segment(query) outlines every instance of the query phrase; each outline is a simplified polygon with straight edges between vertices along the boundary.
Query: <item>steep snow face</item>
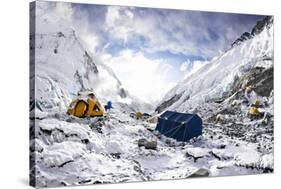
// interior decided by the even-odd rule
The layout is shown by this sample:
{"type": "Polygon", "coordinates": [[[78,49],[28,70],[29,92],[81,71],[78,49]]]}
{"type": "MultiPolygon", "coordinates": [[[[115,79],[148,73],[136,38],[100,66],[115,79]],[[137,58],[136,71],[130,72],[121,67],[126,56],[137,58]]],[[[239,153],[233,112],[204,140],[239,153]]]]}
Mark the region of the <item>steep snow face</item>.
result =
{"type": "Polygon", "coordinates": [[[35,65],[36,73],[35,77],[36,87],[36,101],[41,105],[39,105],[43,110],[50,109],[57,107],[61,108],[65,108],[70,99],[72,94],[84,88],[92,86],[91,80],[92,82],[98,74],[98,70],[87,53],[79,43],[75,35],[74,31],[70,31],[62,33],[36,34],[36,44],[35,49],[36,53],[35,58],[35,65]]]}
{"type": "Polygon", "coordinates": [[[260,33],[238,45],[230,49],[225,53],[218,57],[213,58],[210,62],[178,84],[167,93],[161,103],[170,102],[166,107],[161,109],[162,111],[166,109],[172,110],[183,111],[189,110],[203,103],[215,98],[223,97],[227,92],[231,90],[233,84],[236,78],[242,76],[244,72],[254,67],[263,67],[267,68],[273,66],[273,26],[270,22],[260,33]]]}
{"type": "MultiPolygon", "coordinates": [[[[130,96],[125,89],[123,89],[121,83],[111,69],[104,64],[95,62],[83,44],[75,30],[71,28],[71,24],[67,19],[61,18],[56,18],[49,8],[50,5],[43,2],[36,2],[36,31],[34,36],[30,36],[35,40],[35,47],[31,47],[31,50],[35,50],[35,78],[36,104],[36,110],[39,110],[43,112],[60,111],[65,111],[71,100],[77,93],[78,91],[85,90],[89,90],[94,91],[100,100],[104,103],[109,100],[128,104],[132,103],[132,99],[134,99],[134,103],[139,100],[130,96]]],[[[136,103],[139,105],[142,103],[136,103]]]]}

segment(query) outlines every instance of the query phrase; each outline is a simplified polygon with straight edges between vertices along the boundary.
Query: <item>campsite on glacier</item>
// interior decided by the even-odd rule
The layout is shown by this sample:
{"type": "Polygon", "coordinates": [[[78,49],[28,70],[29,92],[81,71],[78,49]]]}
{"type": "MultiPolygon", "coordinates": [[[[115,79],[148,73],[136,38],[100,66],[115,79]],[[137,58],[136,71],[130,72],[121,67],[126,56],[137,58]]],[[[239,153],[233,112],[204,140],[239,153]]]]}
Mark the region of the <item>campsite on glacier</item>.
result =
{"type": "Polygon", "coordinates": [[[76,30],[68,25],[66,18],[55,19],[53,14],[46,14],[47,6],[42,1],[31,7],[36,27],[35,34],[30,36],[31,50],[35,64],[30,66],[36,70],[30,78],[31,88],[35,93],[30,99],[31,172],[31,184],[38,187],[51,187],[90,184],[113,183],[187,178],[192,177],[206,177],[269,173],[274,172],[273,159],[273,125],[274,121],[273,102],[273,64],[274,60],[273,51],[273,17],[268,16],[257,22],[251,31],[245,31],[239,38],[229,45],[229,49],[209,60],[201,67],[188,75],[168,90],[164,96],[156,103],[152,105],[132,93],[124,87],[118,76],[110,66],[100,61],[96,61],[94,56],[83,42],[76,30]],[[167,137],[156,129],[160,116],[167,111],[196,115],[202,119],[202,134],[187,141],[179,141],[172,137],[167,137]],[[90,116],[78,117],[67,113],[71,103],[75,99],[80,98],[86,100],[89,92],[93,93],[102,107],[110,101],[113,105],[107,111],[103,110],[103,116],[90,116]],[[137,117],[137,112],[147,113],[148,117],[137,117]]]}

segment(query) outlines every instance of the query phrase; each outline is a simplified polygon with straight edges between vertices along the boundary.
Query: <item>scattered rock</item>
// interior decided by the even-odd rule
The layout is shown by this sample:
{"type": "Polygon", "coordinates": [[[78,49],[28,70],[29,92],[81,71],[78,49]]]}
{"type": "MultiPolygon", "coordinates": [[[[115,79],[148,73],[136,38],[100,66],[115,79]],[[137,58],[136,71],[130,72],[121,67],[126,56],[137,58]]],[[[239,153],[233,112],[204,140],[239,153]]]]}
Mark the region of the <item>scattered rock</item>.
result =
{"type": "Polygon", "coordinates": [[[78,184],[84,184],[88,183],[92,181],[91,179],[86,179],[78,182],[80,183],[78,184]]]}
{"type": "Polygon", "coordinates": [[[67,186],[67,183],[63,181],[59,183],[63,186],[67,186]]]}
{"type": "Polygon", "coordinates": [[[168,100],[163,102],[163,103],[158,106],[155,110],[157,112],[161,112],[166,108],[170,106],[176,102],[176,101],[180,99],[183,94],[184,93],[179,93],[181,94],[177,94],[168,100]]]}
{"type": "Polygon", "coordinates": [[[206,156],[209,156],[209,152],[211,152],[207,149],[202,148],[198,147],[194,147],[196,148],[191,148],[187,149],[186,156],[187,157],[192,157],[196,163],[197,159],[202,158],[206,156]]]}
{"type": "Polygon", "coordinates": [[[74,162],[74,160],[71,160],[64,162],[61,164],[57,166],[60,167],[60,168],[64,166],[69,163],[74,162]]]}
{"type": "Polygon", "coordinates": [[[45,134],[47,135],[51,135],[52,134],[52,130],[50,129],[44,129],[40,127],[40,131],[45,134]]]}
{"type": "Polygon", "coordinates": [[[88,126],[93,130],[96,131],[101,134],[104,133],[102,131],[102,127],[104,124],[104,122],[102,121],[97,121],[92,123],[88,126]]]}
{"type": "Polygon", "coordinates": [[[57,32],[57,36],[60,37],[65,37],[65,35],[61,32],[57,32]]]}
{"type": "Polygon", "coordinates": [[[102,182],[100,181],[97,181],[93,182],[93,184],[102,184],[102,182]]]}
{"type": "Polygon", "coordinates": [[[147,149],[156,150],[157,146],[157,141],[147,141],[145,145],[145,149],[147,149]]]}
{"type": "Polygon", "coordinates": [[[138,147],[141,147],[146,145],[144,144],[148,141],[146,139],[142,138],[143,139],[139,139],[138,142],[138,147]]]}
{"type": "Polygon", "coordinates": [[[197,170],[188,176],[189,178],[200,177],[208,177],[210,173],[210,171],[209,170],[204,168],[201,168],[197,170]]]}
{"type": "Polygon", "coordinates": [[[110,155],[115,159],[120,159],[121,155],[121,153],[111,153],[110,155]]]}
{"type": "Polygon", "coordinates": [[[89,139],[82,139],[81,142],[85,144],[88,144],[90,142],[89,139]]]}
{"type": "Polygon", "coordinates": [[[139,139],[138,142],[138,146],[140,147],[144,146],[146,150],[147,149],[156,150],[157,148],[157,141],[149,141],[143,138],[141,139],[139,139]]]}

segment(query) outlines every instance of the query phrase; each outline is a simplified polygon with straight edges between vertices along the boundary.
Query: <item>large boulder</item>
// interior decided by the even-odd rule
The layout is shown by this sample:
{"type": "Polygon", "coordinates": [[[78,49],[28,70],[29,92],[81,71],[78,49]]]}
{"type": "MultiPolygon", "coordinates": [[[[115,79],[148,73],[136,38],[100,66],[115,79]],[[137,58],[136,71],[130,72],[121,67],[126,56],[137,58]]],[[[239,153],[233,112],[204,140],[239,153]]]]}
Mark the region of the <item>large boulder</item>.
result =
{"type": "Polygon", "coordinates": [[[210,173],[210,171],[209,170],[204,168],[201,168],[197,170],[192,173],[188,176],[189,178],[200,177],[208,177],[210,173]]]}
{"type": "Polygon", "coordinates": [[[160,112],[164,111],[166,108],[171,106],[172,105],[181,98],[183,93],[179,93],[181,94],[177,94],[173,96],[173,97],[168,100],[165,101],[158,105],[156,109],[154,110],[159,113],[160,112]]]}
{"type": "Polygon", "coordinates": [[[144,146],[146,150],[147,149],[156,150],[157,148],[157,141],[149,141],[143,138],[141,139],[139,139],[138,142],[138,146],[140,147],[144,146]]]}

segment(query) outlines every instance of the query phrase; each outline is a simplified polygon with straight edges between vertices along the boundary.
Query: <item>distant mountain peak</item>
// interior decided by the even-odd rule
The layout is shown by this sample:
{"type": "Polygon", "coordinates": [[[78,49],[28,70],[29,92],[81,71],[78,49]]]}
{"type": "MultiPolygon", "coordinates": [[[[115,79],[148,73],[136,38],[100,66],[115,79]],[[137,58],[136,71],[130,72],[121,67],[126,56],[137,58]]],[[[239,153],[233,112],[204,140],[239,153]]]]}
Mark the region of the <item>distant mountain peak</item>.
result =
{"type": "Polygon", "coordinates": [[[273,22],[273,17],[271,16],[267,16],[262,20],[257,21],[254,27],[253,27],[251,32],[245,32],[231,44],[231,47],[234,47],[241,44],[243,42],[254,37],[254,36],[259,34],[265,29],[263,28],[268,28],[272,26],[273,22]]]}

